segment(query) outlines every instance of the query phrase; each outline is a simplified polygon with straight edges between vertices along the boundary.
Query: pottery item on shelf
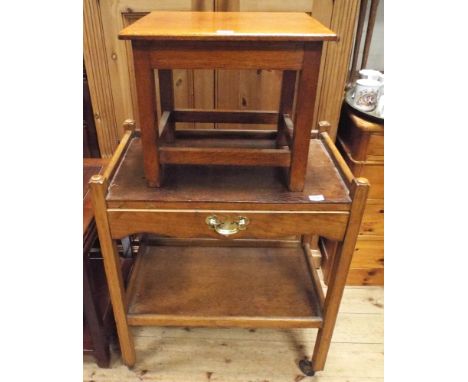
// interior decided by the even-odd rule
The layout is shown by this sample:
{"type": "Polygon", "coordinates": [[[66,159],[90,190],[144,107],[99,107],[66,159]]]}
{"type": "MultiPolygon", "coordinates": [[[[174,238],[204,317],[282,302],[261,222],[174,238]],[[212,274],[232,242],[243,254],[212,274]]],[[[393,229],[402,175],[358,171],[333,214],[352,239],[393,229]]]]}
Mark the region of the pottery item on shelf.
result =
{"type": "Polygon", "coordinates": [[[359,72],[359,74],[361,79],[365,79],[374,80],[382,82],[384,81],[384,75],[380,72],[376,70],[370,69],[361,69],[359,72]]]}
{"type": "Polygon", "coordinates": [[[354,107],[362,111],[371,111],[376,108],[379,96],[379,92],[382,85],[382,83],[376,80],[366,79],[360,79],[356,81],[356,85],[354,93],[354,107]]]}

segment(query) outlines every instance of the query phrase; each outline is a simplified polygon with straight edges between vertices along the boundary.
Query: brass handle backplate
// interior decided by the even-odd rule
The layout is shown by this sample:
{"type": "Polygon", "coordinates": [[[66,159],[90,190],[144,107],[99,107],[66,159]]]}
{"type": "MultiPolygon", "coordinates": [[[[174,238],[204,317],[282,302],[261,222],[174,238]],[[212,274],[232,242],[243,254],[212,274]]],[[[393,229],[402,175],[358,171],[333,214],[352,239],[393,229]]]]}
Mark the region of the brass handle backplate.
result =
{"type": "Polygon", "coordinates": [[[212,229],[216,231],[219,234],[223,236],[229,236],[238,233],[239,231],[246,230],[247,226],[250,222],[248,218],[240,216],[236,218],[231,220],[230,218],[225,219],[221,219],[214,215],[209,215],[205,220],[206,224],[212,229]]]}

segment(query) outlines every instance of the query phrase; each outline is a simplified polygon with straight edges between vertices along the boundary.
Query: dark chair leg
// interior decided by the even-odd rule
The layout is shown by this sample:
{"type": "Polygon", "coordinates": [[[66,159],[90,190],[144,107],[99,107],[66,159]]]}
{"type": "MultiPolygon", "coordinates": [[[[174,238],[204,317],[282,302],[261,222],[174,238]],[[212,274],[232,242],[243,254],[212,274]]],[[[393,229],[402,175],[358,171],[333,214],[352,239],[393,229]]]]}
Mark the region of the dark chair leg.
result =
{"type": "Polygon", "coordinates": [[[109,342],[104,327],[101,316],[96,303],[93,293],[94,290],[92,281],[88,255],[84,253],[83,264],[83,298],[84,314],[86,322],[89,328],[94,349],[93,354],[99,367],[103,367],[105,368],[109,367],[110,361],[110,357],[109,342]]]}

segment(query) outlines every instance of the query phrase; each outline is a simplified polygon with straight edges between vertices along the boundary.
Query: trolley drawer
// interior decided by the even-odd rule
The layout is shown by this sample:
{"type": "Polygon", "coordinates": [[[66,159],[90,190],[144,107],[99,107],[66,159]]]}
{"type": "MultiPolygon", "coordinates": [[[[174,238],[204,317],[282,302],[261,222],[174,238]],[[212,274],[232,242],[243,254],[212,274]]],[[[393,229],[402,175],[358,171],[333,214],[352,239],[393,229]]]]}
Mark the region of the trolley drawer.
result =
{"type": "Polygon", "coordinates": [[[141,232],[154,233],[160,235],[184,238],[207,238],[279,238],[291,235],[316,234],[335,240],[343,240],[349,213],[345,211],[277,211],[225,210],[137,210],[108,209],[108,214],[111,233],[114,239],[120,238],[130,234],[141,232]]]}

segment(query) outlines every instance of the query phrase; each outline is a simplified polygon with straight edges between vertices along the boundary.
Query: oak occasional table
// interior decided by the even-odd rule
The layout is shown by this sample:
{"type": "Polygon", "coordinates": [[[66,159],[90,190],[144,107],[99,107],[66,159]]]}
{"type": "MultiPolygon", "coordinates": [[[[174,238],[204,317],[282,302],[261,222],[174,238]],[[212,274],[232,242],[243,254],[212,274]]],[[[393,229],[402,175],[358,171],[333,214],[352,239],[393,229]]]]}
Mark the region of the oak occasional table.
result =
{"type": "Polygon", "coordinates": [[[314,113],[323,42],[336,40],[336,34],[305,13],[219,12],[151,12],[120,32],[119,39],[131,40],[132,46],[139,119],[144,157],[145,175],[149,186],[156,187],[163,185],[161,164],[200,164],[211,165],[276,166],[289,168],[287,185],[291,191],[301,191],[304,186],[310,134],[314,113]],[[283,71],[282,88],[278,110],[270,111],[175,109],[172,75],[172,69],[262,69],[283,71]],[[244,123],[249,124],[271,124],[275,130],[257,131],[232,131],[219,129],[201,130],[188,129],[184,130],[175,129],[176,122],[244,123]],[[155,128],[157,114],[154,69],[158,71],[160,120],[155,128]]]}
{"type": "Polygon", "coordinates": [[[312,359],[301,360],[300,369],[309,376],[324,368],[369,188],[366,179],[354,177],[326,132],[311,140],[305,185],[303,192],[290,192],[287,183],[281,180],[279,168],[264,166],[253,167],[189,165],[168,166],[164,187],[158,188],[147,187],[143,166],[143,143],[138,133],[128,129],[104,174],[91,177],[90,184],[95,215],[117,327],[123,362],[131,368],[135,363],[136,358],[130,326],[183,326],[269,328],[319,328],[312,359]],[[325,297],[312,262],[309,244],[301,238],[312,234],[339,241],[325,297]],[[136,232],[158,235],[142,245],[127,288],[124,287],[115,240],[136,232]],[[278,240],[293,236],[298,240],[278,240]]]}

